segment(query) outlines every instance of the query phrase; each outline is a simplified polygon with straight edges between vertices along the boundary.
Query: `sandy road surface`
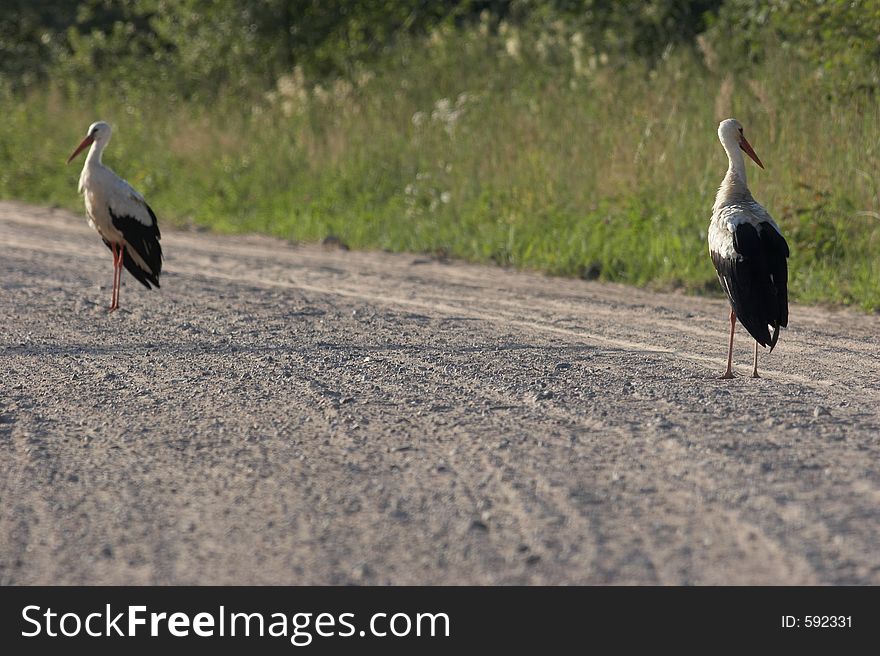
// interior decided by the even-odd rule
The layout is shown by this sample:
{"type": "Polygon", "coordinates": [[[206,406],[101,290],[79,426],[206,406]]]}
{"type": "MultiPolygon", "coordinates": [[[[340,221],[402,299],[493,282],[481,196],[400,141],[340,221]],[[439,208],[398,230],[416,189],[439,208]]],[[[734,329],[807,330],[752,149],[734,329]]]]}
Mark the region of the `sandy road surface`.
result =
{"type": "MultiPolygon", "coordinates": [[[[880,318],[795,306],[776,352],[763,358],[764,378],[722,381],[726,318],[724,302],[395,255],[330,251],[259,238],[231,238],[165,230],[166,269],[161,292],[147,292],[126,274],[121,311],[107,315],[112,259],[80,215],[0,202],[0,583],[331,583],[843,584],[880,582],[880,318]]],[[[747,374],[751,346],[741,330],[736,354],[741,374],[747,374]]]]}

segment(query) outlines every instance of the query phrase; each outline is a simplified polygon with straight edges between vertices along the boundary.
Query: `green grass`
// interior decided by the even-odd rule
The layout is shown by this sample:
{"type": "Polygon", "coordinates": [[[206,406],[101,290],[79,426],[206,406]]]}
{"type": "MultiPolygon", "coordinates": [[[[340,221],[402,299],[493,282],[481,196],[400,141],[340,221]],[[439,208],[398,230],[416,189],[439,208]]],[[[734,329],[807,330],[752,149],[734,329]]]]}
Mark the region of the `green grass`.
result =
{"type": "Polygon", "coordinates": [[[718,288],[706,249],[705,234],[715,193],[727,164],[715,132],[719,119],[736,115],[768,169],[749,168],[751,191],[778,220],[792,248],[790,289],[795,300],[852,305],[871,311],[880,309],[880,107],[875,97],[828,95],[813,84],[812,72],[779,55],[739,78],[709,69],[691,53],[671,53],[652,70],[637,62],[618,65],[590,61],[558,34],[549,46],[532,41],[508,54],[509,37],[489,38],[474,33],[441,33],[426,42],[394,50],[376,70],[360,72],[358,83],[336,82],[317,87],[292,74],[274,92],[195,106],[148,88],[120,99],[110,80],[82,90],[43,88],[22,96],[0,91],[0,196],[81,209],[75,186],[82,162],[63,164],[91,121],[105,118],[116,128],[104,160],[145,194],[165,225],[199,225],[223,232],[261,232],[289,239],[313,241],[334,233],[355,248],[441,253],[470,260],[653,287],[717,293],[718,288]]]}

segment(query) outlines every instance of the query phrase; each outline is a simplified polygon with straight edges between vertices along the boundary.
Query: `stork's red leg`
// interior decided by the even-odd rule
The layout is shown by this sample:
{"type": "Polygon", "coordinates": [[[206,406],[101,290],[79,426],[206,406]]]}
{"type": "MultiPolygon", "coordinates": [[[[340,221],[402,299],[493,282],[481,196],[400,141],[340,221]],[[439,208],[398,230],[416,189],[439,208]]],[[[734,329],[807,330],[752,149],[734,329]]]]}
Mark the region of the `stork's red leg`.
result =
{"type": "Polygon", "coordinates": [[[753,372],[751,378],[760,378],[758,371],[758,347],[759,345],[757,341],[755,343],[755,348],[754,367],[753,372]]]}
{"type": "Polygon", "coordinates": [[[114,283],[111,310],[112,311],[118,308],[119,283],[120,279],[119,258],[119,252],[121,247],[117,245],[114,255],[114,283]]]}
{"type": "Polygon", "coordinates": [[[120,292],[124,250],[125,246],[124,244],[120,244],[116,253],[114,262],[115,270],[114,293],[112,310],[118,309],[119,305],[119,298],[120,292]]]}
{"type": "Polygon", "coordinates": [[[108,309],[109,313],[117,308],[117,278],[118,274],[117,259],[117,246],[115,243],[111,243],[111,249],[112,253],[114,270],[113,275],[113,280],[111,292],[111,303],[108,309]]]}
{"type": "Polygon", "coordinates": [[[118,263],[117,286],[117,309],[119,306],[119,299],[121,287],[121,279],[122,275],[124,254],[125,245],[124,243],[119,246],[118,263]]]}
{"type": "Polygon", "coordinates": [[[731,308],[730,313],[730,332],[727,368],[726,372],[720,377],[723,379],[730,379],[734,378],[732,370],[732,360],[734,337],[736,322],[736,312],[731,308]]]}

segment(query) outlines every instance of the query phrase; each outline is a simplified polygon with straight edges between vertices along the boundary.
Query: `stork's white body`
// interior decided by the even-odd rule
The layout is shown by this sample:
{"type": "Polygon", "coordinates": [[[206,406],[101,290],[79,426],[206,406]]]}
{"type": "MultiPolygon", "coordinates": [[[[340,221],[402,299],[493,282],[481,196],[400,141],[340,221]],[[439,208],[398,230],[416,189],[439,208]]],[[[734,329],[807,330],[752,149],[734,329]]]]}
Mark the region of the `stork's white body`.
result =
{"type": "MultiPolygon", "coordinates": [[[[83,194],[88,222],[106,241],[120,245],[126,244],[125,234],[114,225],[111,212],[118,217],[123,216],[132,217],[146,228],[152,226],[154,220],[143,197],[126,181],[101,162],[102,150],[95,149],[97,144],[93,144],[88,155],[79,180],[79,192],[83,194]]],[[[129,248],[129,253],[139,266],[149,269],[147,264],[134,248],[129,248]]]]}
{"type": "Polygon", "coordinates": [[[114,311],[118,306],[121,270],[123,266],[139,281],[150,290],[151,285],[158,287],[162,263],[162,251],[159,241],[161,237],[155,215],[142,196],[133,187],[102,163],[102,154],[110,139],[112,131],[109,125],[103,122],[93,123],[86,137],[70,157],[68,163],[80,152],[91,145],[79,179],[79,191],[83,194],[89,224],[97,231],[113,254],[114,268],[113,295],[110,309],[114,311]]]}

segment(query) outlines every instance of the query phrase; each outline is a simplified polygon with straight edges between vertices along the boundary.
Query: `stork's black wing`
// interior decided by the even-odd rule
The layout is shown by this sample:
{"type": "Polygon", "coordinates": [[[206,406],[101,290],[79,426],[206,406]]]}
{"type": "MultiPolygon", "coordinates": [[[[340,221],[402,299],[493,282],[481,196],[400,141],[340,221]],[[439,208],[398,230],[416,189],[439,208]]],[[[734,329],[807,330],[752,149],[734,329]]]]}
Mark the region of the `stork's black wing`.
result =
{"type": "Polygon", "coordinates": [[[787,269],[788,245],[776,228],[768,222],[761,222],[756,226],[745,222],[738,225],[733,236],[734,247],[739,256],[735,259],[724,258],[713,251],[712,256],[713,262],[727,292],[732,306],[742,324],[757,342],[772,349],[776,344],[780,327],[788,326],[787,269]],[[772,337],[769,328],[773,328],[772,337]]]}
{"type": "MultiPolygon", "coordinates": [[[[127,248],[124,252],[123,262],[126,269],[138,280],[150,290],[150,282],[158,288],[162,264],[162,249],[159,241],[161,237],[156,217],[152,210],[147,204],[142,203],[149,215],[151,222],[148,226],[136,217],[125,214],[116,214],[111,207],[110,212],[113,224],[123,235],[129,247],[133,249],[147,265],[148,269],[144,269],[130,255],[127,248]]],[[[105,244],[110,248],[110,243],[105,240],[105,244]]]]}

